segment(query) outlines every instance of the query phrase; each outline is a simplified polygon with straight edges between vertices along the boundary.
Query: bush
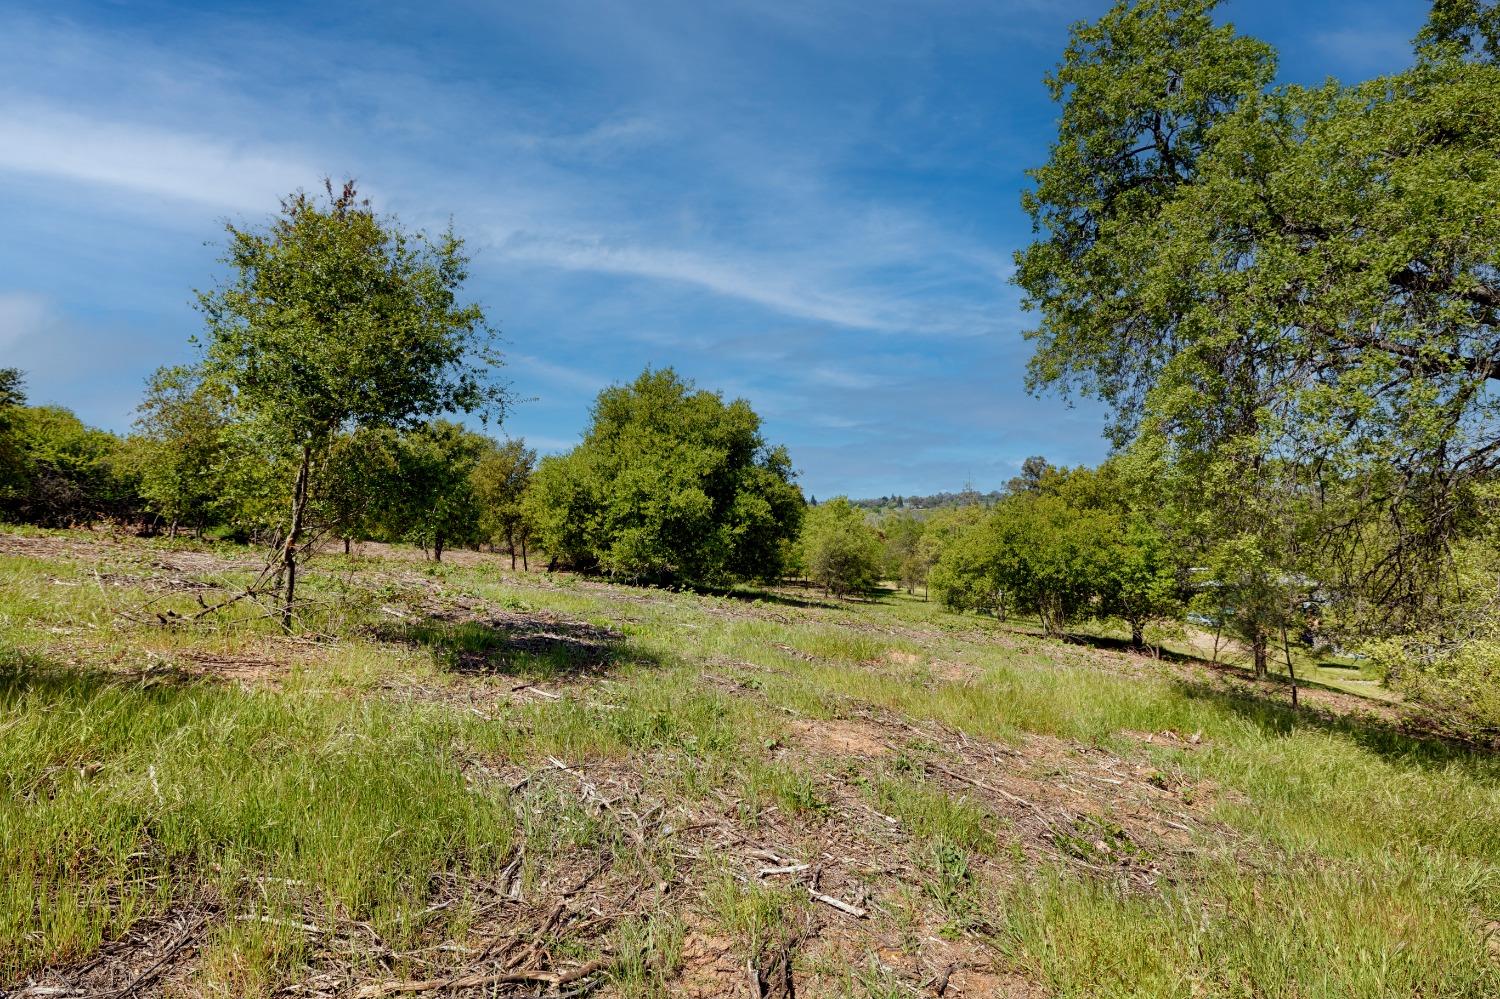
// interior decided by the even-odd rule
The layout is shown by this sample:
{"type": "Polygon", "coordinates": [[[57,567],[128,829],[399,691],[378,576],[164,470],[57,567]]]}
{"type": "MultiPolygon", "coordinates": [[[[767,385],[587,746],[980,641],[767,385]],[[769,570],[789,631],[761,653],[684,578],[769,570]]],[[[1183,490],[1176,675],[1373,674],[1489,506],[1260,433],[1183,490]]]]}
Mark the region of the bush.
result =
{"type": "Polygon", "coordinates": [[[878,534],[865,522],[864,514],[844,497],[839,497],[809,510],[802,533],[801,557],[804,570],[810,579],[824,587],[825,591],[841,595],[871,587],[879,581],[884,554],[878,534]]]}
{"type": "Polygon", "coordinates": [[[805,506],[784,448],[768,446],[761,435],[759,418],[744,399],[726,403],[718,393],[697,390],[671,369],[647,370],[632,385],[612,387],[599,394],[584,441],[568,455],[543,459],[532,479],[524,507],[542,550],[583,570],[596,570],[631,580],[718,585],[737,579],[778,579],[784,568],[785,541],[796,536],[805,506]]]}
{"type": "Polygon", "coordinates": [[[55,406],[25,407],[7,407],[6,423],[13,463],[0,487],[0,518],[52,527],[89,523],[102,517],[125,517],[137,512],[140,506],[136,479],[123,455],[120,440],[112,434],[88,426],[69,410],[55,406]]]}

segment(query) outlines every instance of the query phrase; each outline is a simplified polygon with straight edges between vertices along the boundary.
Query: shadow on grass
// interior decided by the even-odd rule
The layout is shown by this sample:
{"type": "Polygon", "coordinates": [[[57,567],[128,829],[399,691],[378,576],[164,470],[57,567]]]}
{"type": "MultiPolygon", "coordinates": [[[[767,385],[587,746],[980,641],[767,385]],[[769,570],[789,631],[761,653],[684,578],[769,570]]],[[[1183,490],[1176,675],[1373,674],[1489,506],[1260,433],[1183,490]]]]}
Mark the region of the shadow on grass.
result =
{"type": "Polygon", "coordinates": [[[1374,712],[1342,713],[1307,703],[1295,709],[1285,701],[1271,698],[1284,696],[1285,678],[1274,678],[1279,685],[1260,688],[1226,688],[1208,681],[1180,678],[1172,682],[1182,696],[1214,705],[1247,719],[1266,732],[1281,735],[1309,729],[1343,738],[1367,751],[1393,762],[1425,769],[1437,769],[1458,766],[1478,780],[1500,785],[1500,745],[1469,733],[1444,730],[1435,719],[1407,716],[1392,718],[1374,712]]]}
{"type": "MultiPolygon", "coordinates": [[[[1295,708],[1290,703],[1291,680],[1284,674],[1272,673],[1263,681],[1255,681],[1249,668],[1161,648],[1156,658],[1163,662],[1201,668],[1221,678],[1221,682],[1177,676],[1171,682],[1187,698],[1211,702],[1252,721],[1265,731],[1285,736],[1297,729],[1312,729],[1338,735],[1381,757],[1430,769],[1458,764],[1486,780],[1500,784],[1500,733],[1461,729],[1447,720],[1411,708],[1392,717],[1379,711],[1391,705],[1361,698],[1357,693],[1299,675],[1296,686],[1304,690],[1318,690],[1369,704],[1368,711],[1334,711],[1320,704],[1305,703],[1295,708]]],[[[1067,643],[1102,649],[1150,655],[1122,638],[1070,633],[1059,638],[1067,643]]]]}
{"type": "MultiPolygon", "coordinates": [[[[1248,666],[1222,661],[1217,661],[1157,646],[1144,649],[1132,645],[1128,639],[1077,633],[1068,633],[1059,640],[1099,649],[1139,654],[1172,664],[1200,667],[1230,679],[1245,682],[1253,682],[1253,672],[1248,666]]],[[[1358,692],[1326,683],[1305,675],[1303,666],[1298,666],[1297,686],[1304,690],[1313,689],[1353,698],[1362,697],[1358,692]]],[[[1265,682],[1270,685],[1267,689],[1289,694],[1291,683],[1286,674],[1278,671],[1284,666],[1279,659],[1271,663],[1272,670],[1265,682]]],[[[1371,700],[1371,707],[1378,703],[1371,700]]]]}
{"type": "MultiPolygon", "coordinates": [[[[1071,632],[1055,637],[1068,643],[1099,649],[1139,654],[1149,656],[1165,662],[1188,665],[1200,665],[1212,668],[1222,667],[1228,669],[1234,669],[1234,667],[1157,646],[1146,649],[1133,645],[1130,640],[1125,638],[1071,632]]],[[[1033,632],[1040,637],[1049,637],[1039,629],[1033,632]]]]}
{"type": "Polygon", "coordinates": [[[446,671],[469,676],[499,675],[531,680],[579,680],[605,674],[627,665],[660,665],[657,657],[629,644],[621,633],[582,622],[553,619],[549,617],[518,615],[485,619],[448,619],[434,616],[419,621],[377,628],[376,637],[384,641],[428,648],[446,671]]]}
{"type": "Polygon", "coordinates": [[[758,602],[802,609],[818,608],[835,610],[844,609],[846,604],[832,597],[824,596],[820,590],[811,584],[784,583],[776,588],[742,587],[730,589],[707,589],[699,591],[707,594],[752,603],[758,602]],[[786,592],[795,589],[801,593],[786,592]]]}
{"type": "MultiPolygon", "coordinates": [[[[122,692],[131,697],[163,706],[190,698],[213,698],[225,689],[211,677],[175,668],[158,666],[145,670],[116,671],[76,665],[38,654],[0,646],[0,717],[17,712],[22,699],[35,699],[44,704],[65,702],[77,706],[102,695],[122,692]]],[[[6,727],[0,722],[0,732],[6,727]]]]}

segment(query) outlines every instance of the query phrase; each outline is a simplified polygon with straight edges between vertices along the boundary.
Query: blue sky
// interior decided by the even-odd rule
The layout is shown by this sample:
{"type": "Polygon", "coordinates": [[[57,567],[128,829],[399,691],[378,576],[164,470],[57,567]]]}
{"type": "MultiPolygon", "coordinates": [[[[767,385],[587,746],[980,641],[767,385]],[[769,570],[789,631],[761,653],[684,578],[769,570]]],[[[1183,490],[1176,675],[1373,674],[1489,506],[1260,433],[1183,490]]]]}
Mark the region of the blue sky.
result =
{"type": "MultiPolygon", "coordinates": [[[[440,228],[451,217],[475,255],[470,290],[504,335],[518,404],[502,428],[552,452],[575,443],[599,388],[670,363],[700,385],[752,400],[770,439],[788,445],[809,492],[861,496],[1000,486],[1031,453],[1072,464],[1105,456],[1097,408],[1024,393],[1025,317],[1008,282],[1012,253],[1030,237],[1019,203],[1026,168],[1044,162],[1055,116],[1040,79],[1059,58],[1070,22],[1102,12],[1105,2],[801,0],[650,0],[526,3],[11,3],[0,6],[0,364],[25,368],[33,401],[67,404],[94,425],[127,430],[145,377],[155,366],[192,359],[192,289],[213,283],[222,220],[263,220],[281,195],[330,175],[356,177],[378,207],[417,227],[440,228]]],[[[1280,48],[1283,81],[1355,80],[1402,66],[1426,11],[1421,2],[1238,2],[1220,14],[1280,48]]]]}

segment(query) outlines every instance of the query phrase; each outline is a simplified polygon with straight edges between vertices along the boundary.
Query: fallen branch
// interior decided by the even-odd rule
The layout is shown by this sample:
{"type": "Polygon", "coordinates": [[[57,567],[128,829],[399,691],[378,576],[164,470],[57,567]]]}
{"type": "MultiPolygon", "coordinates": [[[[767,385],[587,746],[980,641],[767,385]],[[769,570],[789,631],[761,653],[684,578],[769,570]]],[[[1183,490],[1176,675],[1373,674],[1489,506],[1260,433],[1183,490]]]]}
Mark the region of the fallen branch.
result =
{"type": "Polygon", "coordinates": [[[258,922],[301,931],[306,933],[320,935],[328,934],[328,930],[314,924],[291,919],[257,914],[247,914],[234,917],[236,921],[258,922]]]}
{"type": "Polygon", "coordinates": [[[519,984],[538,982],[555,986],[567,984],[598,973],[613,964],[611,959],[599,958],[567,971],[557,972],[530,969],[495,973],[479,973],[456,977],[435,979],[396,981],[367,985],[355,993],[356,999],[375,999],[398,994],[478,988],[504,984],[519,984]]]}
{"type": "Polygon", "coordinates": [[[835,897],[824,894],[809,887],[808,892],[812,899],[827,905],[858,919],[866,918],[868,914],[867,910],[853,905],[835,897]]]}

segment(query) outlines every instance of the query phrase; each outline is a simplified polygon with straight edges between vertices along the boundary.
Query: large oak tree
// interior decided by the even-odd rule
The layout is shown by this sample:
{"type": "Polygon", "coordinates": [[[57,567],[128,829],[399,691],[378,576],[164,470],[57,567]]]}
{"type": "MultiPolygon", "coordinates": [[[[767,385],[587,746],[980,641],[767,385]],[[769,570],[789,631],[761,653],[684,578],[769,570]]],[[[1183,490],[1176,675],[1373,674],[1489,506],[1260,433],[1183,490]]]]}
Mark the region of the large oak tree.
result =
{"type": "Polygon", "coordinates": [[[1057,140],[1025,198],[1038,238],[1018,256],[1018,282],[1036,316],[1031,384],[1090,393],[1113,406],[1118,443],[1152,437],[1179,463],[1228,464],[1245,472],[1225,496],[1247,495],[1275,462],[1279,489],[1289,482],[1317,497],[1327,551],[1342,557],[1344,586],[1363,588],[1374,605],[1416,612],[1432,567],[1473,520],[1472,488],[1500,467],[1500,129],[1495,6],[1467,0],[1438,0],[1409,67],[1356,85],[1275,86],[1272,49],[1214,20],[1216,0],[1144,0],[1119,3],[1097,22],[1079,25],[1049,86],[1062,107],[1057,140]]]}

